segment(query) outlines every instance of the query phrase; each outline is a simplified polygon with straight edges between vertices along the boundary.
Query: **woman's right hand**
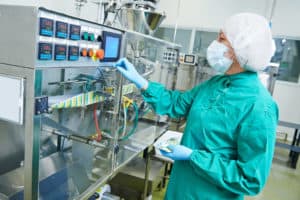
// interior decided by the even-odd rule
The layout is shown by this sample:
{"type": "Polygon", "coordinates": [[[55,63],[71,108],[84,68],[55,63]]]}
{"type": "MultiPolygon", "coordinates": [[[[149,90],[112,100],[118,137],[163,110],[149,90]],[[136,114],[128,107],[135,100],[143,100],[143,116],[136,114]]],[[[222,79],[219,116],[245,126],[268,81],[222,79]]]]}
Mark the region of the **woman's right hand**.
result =
{"type": "Polygon", "coordinates": [[[131,63],[125,58],[121,58],[115,65],[115,66],[119,72],[120,71],[123,75],[125,77],[136,85],[139,89],[144,89],[145,91],[148,87],[148,81],[138,73],[132,63],[131,63]]]}

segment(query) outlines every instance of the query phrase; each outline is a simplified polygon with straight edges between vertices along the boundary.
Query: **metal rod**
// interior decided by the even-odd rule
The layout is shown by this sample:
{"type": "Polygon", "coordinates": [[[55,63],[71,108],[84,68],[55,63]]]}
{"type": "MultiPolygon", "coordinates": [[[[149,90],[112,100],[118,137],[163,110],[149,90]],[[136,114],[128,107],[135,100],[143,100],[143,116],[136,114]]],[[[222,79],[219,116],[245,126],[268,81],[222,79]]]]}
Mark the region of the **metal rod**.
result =
{"type": "Polygon", "coordinates": [[[180,13],[180,0],[178,0],[177,9],[177,13],[175,26],[173,38],[173,43],[175,43],[176,39],[177,32],[178,22],[179,17],[180,13]]]}
{"type": "Polygon", "coordinates": [[[42,126],[42,131],[44,131],[58,136],[61,137],[67,138],[67,139],[75,141],[82,143],[83,143],[96,147],[103,148],[107,148],[107,145],[105,144],[100,143],[93,140],[92,139],[77,135],[72,134],[68,134],[68,135],[63,133],[58,130],[54,129],[50,129],[43,127],[42,126]]]}
{"type": "Polygon", "coordinates": [[[154,73],[155,70],[153,69],[151,70],[150,70],[147,72],[141,75],[144,77],[147,77],[153,73],[154,73]]]}

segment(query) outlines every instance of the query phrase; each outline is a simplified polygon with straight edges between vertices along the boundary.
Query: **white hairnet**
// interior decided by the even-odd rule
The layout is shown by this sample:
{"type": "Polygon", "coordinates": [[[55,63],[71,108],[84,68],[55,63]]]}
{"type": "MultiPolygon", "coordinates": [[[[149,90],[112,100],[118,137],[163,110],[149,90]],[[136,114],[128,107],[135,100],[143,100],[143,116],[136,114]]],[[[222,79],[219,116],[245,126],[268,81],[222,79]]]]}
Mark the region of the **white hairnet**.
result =
{"type": "Polygon", "coordinates": [[[233,48],[239,62],[241,66],[247,70],[256,71],[262,70],[267,67],[275,51],[275,45],[273,40],[272,35],[268,21],[262,16],[256,14],[248,13],[241,13],[232,16],[227,20],[222,30],[231,44],[233,48]]]}

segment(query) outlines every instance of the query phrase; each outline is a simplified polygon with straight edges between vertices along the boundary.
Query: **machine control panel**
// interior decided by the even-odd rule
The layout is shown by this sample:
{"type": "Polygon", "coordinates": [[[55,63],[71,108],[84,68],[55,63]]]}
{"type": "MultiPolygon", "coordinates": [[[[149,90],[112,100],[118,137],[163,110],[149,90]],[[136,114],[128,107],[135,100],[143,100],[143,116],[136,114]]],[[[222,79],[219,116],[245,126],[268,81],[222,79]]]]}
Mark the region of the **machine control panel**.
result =
{"type": "Polygon", "coordinates": [[[99,62],[114,62],[119,59],[122,40],[122,31],[91,22],[55,13],[45,10],[39,10],[39,29],[37,37],[38,53],[36,62],[38,67],[66,67],[99,66],[99,62]]]}
{"type": "Polygon", "coordinates": [[[176,63],[178,59],[179,53],[177,49],[167,48],[168,49],[164,52],[163,57],[163,61],[166,63],[176,63]]]}
{"type": "Polygon", "coordinates": [[[198,60],[198,57],[196,55],[192,54],[185,54],[181,53],[179,57],[179,62],[180,64],[189,65],[196,65],[198,60]]]}

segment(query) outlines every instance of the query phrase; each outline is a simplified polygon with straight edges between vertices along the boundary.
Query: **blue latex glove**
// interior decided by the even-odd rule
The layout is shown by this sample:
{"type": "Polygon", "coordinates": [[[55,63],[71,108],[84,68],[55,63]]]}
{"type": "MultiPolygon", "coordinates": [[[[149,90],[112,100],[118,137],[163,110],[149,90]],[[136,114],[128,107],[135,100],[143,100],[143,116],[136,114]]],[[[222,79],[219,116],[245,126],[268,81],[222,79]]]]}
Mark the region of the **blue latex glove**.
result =
{"type": "Polygon", "coordinates": [[[193,150],[189,148],[182,145],[169,145],[167,148],[171,150],[173,152],[167,152],[161,149],[160,150],[161,154],[164,156],[169,158],[173,160],[189,160],[191,155],[193,151],[193,150]]]}
{"type": "Polygon", "coordinates": [[[140,89],[147,89],[148,85],[148,81],[139,74],[136,70],[132,63],[129,62],[126,58],[122,58],[115,64],[115,68],[116,66],[119,72],[120,71],[123,75],[125,77],[132,82],[140,89]]]}

